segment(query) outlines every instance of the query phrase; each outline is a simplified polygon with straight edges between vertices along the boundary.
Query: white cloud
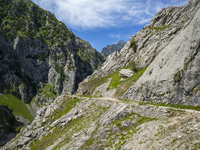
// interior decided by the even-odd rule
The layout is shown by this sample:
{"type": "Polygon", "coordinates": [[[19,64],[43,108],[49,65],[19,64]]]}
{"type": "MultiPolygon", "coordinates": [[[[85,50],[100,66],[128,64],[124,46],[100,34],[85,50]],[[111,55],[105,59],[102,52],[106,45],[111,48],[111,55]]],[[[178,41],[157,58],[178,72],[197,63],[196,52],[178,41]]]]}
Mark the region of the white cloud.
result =
{"type": "Polygon", "coordinates": [[[111,34],[108,36],[112,38],[116,38],[120,39],[121,35],[120,37],[120,34],[111,34]]]}
{"type": "Polygon", "coordinates": [[[185,0],[168,0],[167,4],[165,0],[100,0],[45,0],[32,0],[37,4],[43,8],[48,10],[55,14],[58,19],[66,23],[70,28],[81,29],[90,29],[100,27],[117,27],[126,25],[143,24],[147,24],[154,15],[162,8],[167,6],[176,5],[182,5],[188,2],[185,0]]]}

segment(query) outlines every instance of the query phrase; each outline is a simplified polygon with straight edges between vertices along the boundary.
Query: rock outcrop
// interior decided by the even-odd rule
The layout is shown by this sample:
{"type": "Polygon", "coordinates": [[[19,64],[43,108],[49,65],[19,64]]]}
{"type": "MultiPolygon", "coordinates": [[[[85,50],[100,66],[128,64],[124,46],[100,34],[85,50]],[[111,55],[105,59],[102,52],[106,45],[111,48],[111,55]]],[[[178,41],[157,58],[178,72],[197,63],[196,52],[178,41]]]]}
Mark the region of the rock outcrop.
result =
{"type": "MultiPolygon", "coordinates": [[[[29,0],[8,0],[4,1],[0,1],[1,16],[0,17],[0,93],[7,94],[11,94],[21,100],[26,104],[29,111],[34,117],[38,108],[46,104],[52,103],[57,96],[63,94],[73,94],[76,90],[80,82],[94,71],[104,60],[104,56],[98,52],[87,42],[74,35],[65,25],[65,24],[57,20],[55,16],[49,12],[41,8],[29,0]]],[[[25,125],[32,121],[31,119],[27,120],[19,114],[14,116],[16,117],[25,125]]],[[[5,105],[11,103],[10,106],[15,105],[14,101],[4,102],[5,99],[0,99],[0,104],[5,105]]],[[[10,123],[7,128],[12,128],[17,126],[10,127],[10,123]]],[[[22,105],[18,105],[20,109],[22,105]]],[[[28,142],[26,138],[25,143],[28,142]]]]}
{"type": "Polygon", "coordinates": [[[109,55],[116,51],[120,52],[120,51],[125,45],[127,43],[122,40],[120,40],[117,44],[109,45],[106,46],[108,47],[104,47],[101,52],[103,55],[107,57],[109,55]]]}
{"type": "MultiPolygon", "coordinates": [[[[146,100],[155,103],[167,103],[184,104],[196,106],[200,106],[200,97],[196,98],[200,93],[198,92],[194,92],[194,89],[200,86],[200,51],[200,23],[200,10],[199,12],[200,1],[196,1],[198,10],[193,16],[187,24],[176,37],[172,39],[168,45],[158,54],[141,77],[123,96],[124,98],[134,100],[140,100],[143,94],[146,98],[146,100]]],[[[192,5],[195,1],[190,1],[188,5],[192,5]]]]}
{"type": "Polygon", "coordinates": [[[134,72],[132,70],[128,69],[121,69],[119,72],[119,76],[123,78],[124,77],[130,77],[134,75],[134,72]]]}
{"type": "MultiPolygon", "coordinates": [[[[199,34],[200,26],[199,22],[200,14],[200,0],[189,0],[187,4],[181,7],[169,7],[161,9],[153,18],[148,25],[147,25],[140,31],[131,37],[131,38],[120,52],[115,52],[109,56],[101,67],[96,70],[92,75],[86,78],[83,82],[79,84],[78,94],[88,94],[92,93],[91,88],[88,83],[92,82],[98,78],[110,77],[114,73],[124,68],[130,68],[136,72],[140,71],[142,68],[145,71],[141,77],[133,82],[131,88],[127,80],[127,85],[128,89],[124,89],[122,98],[125,99],[137,101],[142,101],[144,97],[146,101],[156,103],[166,103],[183,104],[196,106],[200,106],[199,91],[200,81],[199,74],[200,66],[199,61],[200,41],[199,34]]],[[[117,84],[121,84],[120,82],[116,83],[117,84]]],[[[117,87],[119,89],[121,85],[117,87]]],[[[131,81],[132,78],[128,79],[131,81]]],[[[116,95],[118,90],[116,90],[116,95]]]]}
{"type": "MultiPolygon", "coordinates": [[[[4,3],[7,13],[11,15],[6,19],[2,18],[0,44],[0,68],[0,92],[12,93],[27,103],[32,99],[31,103],[28,109],[34,115],[37,103],[42,107],[38,110],[34,119],[29,125],[20,129],[20,133],[8,143],[3,142],[0,144],[5,144],[0,149],[43,149],[68,149],[72,150],[81,149],[89,149],[93,150],[100,149],[121,149],[126,150],[135,149],[139,150],[150,149],[200,149],[200,111],[199,113],[200,102],[200,0],[189,0],[187,4],[181,7],[173,7],[163,8],[150,22],[150,23],[132,37],[120,52],[116,51],[108,56],[106,60],[100,68],[97,64],[101,64],[103,56],[98,53],[86,42],[77,37],[60,22],[56,21],[55,17],[50,13],[40,9],[31,2],[27,1],[13,1],[9,0],[4,3]],[[28,21],[25,21],[27,31],[24,35],[24,30],[20,31],[15,34],[15,28],[10,29],[12,22],[9,21],[9,17],[12,18],[12,13],[16,17],[23,16],[28,21]],[[34,16],[29,12],[25,12],[31,15],[24,16],[21,9],[36,10],[43,17],[34,16]],[[75,95],[71,95],[77,88],[78,82],[81,82],[78,87],[77,94],[86,95],[91,95],[86,97],[75,95]],[[192,105],[191,106],[175,105],[174,104],[192,105]],[[93,74],[84,79],[88,74],[93,74]],[[62,29],[64,33],[59,30],[54,29],[62,29]],[[117,96],[123,99],[116,99],[117,96]],[[35,36],[33,31],[37,31],[35,36]],[[93,72],[96,67],[99,68],[93,72]],[[60,94],[57,98],[54,97],[60,94]],[[97,96],[97,98],[91,96],[97,96]]],[[[0,118],[0,136],[10,139],[9,133],[5,132],[9,124],[13,125],[12,131],[18,125],[16,121],[14,125],[11,119],[15,119],[10,110],[4,106],[0,106],[0,114],[8,113],[11,118],[0,118]]]]}
{"type": "Polygon", "coordinates": [[[120,102],[119,100],[111,100],[103,98],[90,98],[62,95],[57,98],[51,105],[43,107],[38,111],[36,116],[32,123],[26,127],[21,129],[19,136],[13,139],[0,149],[46,149],[50,150],[55,149],[92,149],[90,150],[99,149],[147,149],[151,146],[151,149],[161,149],[165,148],[170,149],[184,149],[184,147],[193,148],[198,148],[200,131],[199,112],[195,111],[186,111],[163,107],[146,105],[139,105],[135,103],[120,102]],[[190,139],[190,143],[185,142],[190,139]]]}
{"type": "MultiPolygon", "coordinates": [[[[0,121],[0,146],[2,146],[12,139],[12,138],[16,136],[17,132],[16,133],[16,129],[20,124],[21,126],[20,122],[17,121],[15,117],[12,113],[12,110],[9,109],[5,106],[0,105],[0,116],[1,114],[0,121]]],[[[18,129],[20,129],[19,127],[18,129]]]]}
{"type": "Polygon", "coordinates": [[[2,8],[5,7],[5,12],[1,18],[0,33],[0,89],[0,93],[11,93],[26,103],[29,103],[33,98],[40,104],[51,102],[57,95],[64,94],[73,94],[76,90],[80,82],[94,71],[104,60],[104,56],[96,51],[89,43],[77,37],[61,22],[57,20],[53,14],[40,8],[29,0],[10,0],[1,2],[2,8]],[[43,92],[48,89],[49,91],[43,92]]]}

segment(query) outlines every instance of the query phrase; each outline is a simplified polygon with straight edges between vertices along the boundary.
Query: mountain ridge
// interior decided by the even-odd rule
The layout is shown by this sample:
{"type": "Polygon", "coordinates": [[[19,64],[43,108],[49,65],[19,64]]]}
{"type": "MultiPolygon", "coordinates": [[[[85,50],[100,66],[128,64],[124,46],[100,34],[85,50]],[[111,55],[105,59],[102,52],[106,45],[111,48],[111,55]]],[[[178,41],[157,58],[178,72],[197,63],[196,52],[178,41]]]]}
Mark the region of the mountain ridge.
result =
{"type": "Polygon", "coordinates": [[[144,96],[146,101],[157,103],[168,103],[183,104],[197,106],[199,105],[198,92],[192,91],[195,89],[199,89],[199,77],[198,68],[199,64],[198,57],[199,52],[198,48],[199,38],[197,37],[192,38],[191,33],[198,34],[199,27],[197,19],[199,15],[198,11],[200,7],[199,0],[187,2],[189,3],[181,7],[169,7],[161,9],[143,29],[131,37],[120,53],[116,52],[110,55],[106,60],[101,67],[96,70],[92,75],[87,77],[84,81],[80,83],[77,93],[81,95],[85,94],[88,95],[102,95],[97,93],[102,93],[101,89],[107,89],[106,93],[111,95],[112,97],[116,97],[138,101],[142,101],[144,96]],[[125,82],[120,82],[120,77],[116,73],[124,68],[130,68],[136,73],[142,69],[147,69],[142,76],[136,79],[140,79],[135,81],[136,74],[131,78],[123,81],[125,82]],[[111,82],[107,80],[98,85],[94,86],[90,83],[98,79],[110,78],[111,78],[111,82]],[[190,73],[188,68],[190,63],[194,63],[193,68],[190,73]],[[99,92],[94,90],[102,84],[107,83],[104,87],[99,88],[99,92]],[[170,68],[166,69],[167,62],[172,59],[170,68]],[[116,84],[114,88],[108,89],[112,84],[116,84]],[[174,51],[171,53],[167,54],[167,46],[169,51],[174,51]],[[180,55],[173,55],[175,52],[180,52],[180,55]],[[182,56],[181,60],[179,62],[179,56],[182,56]],[[152,82],[146,82],[151,78],[152,82]],[[183,48],[176,47],[178,44],[183,48]],[[169,47],[172,42],[174,46],[169,47]],[[155,67],[150,67],[152,63],[155,67]],[[130,83],[131,79],[135,82],[130,83]],[[187,40],[191,38],[194,41],[187,40]],[[194,75],[192,78],[190,74],[194,75]],[[160,53],[164,55],[162,57],[160,53]],[[155,79],[161,79],[159,81],[155,79]],[[188,33],[184,35],[187,31],[188,33]]]}
{"type": "Polygon", "coordinates": [[[116,51],[117,51],[121,52],[120,51],[125,45],[127,43],[122,40],[120,40],[117,44],[107,45],[107,47],[104,47],[101,52],[103,55],[107,57],[109,55],[116,51]]]}
{"type": "MultiPolygon", "coordinates": [[[[53,55],[49,55],[51,71],[48,75],[48,83],[40,82],[37,86],[38,93],[31,102],[31,105],[40,102],[40,106],[33,121],[28,125],[20,129],[20,133],[0,149],[89,149],[93,150],[100,149],[120,149],[124,150],[137,149],[200,149],[200,112],[200,67],[200,37],[198,36],[200,31],[200,0],[189,0],[187,5],[179,7],[169,7],[161,9],[143,29],[134,35],[133,35],[120,52],[116,51],[108,56],[105,62],[101,65],[94,67],[97,68],[89,77],[87,73],[83,76],[88,76],[79,84],[75,95],[69,92],[72,86],[58,85],[53,86],[51,85],[59,80],[62,83],[68,82],[72,85],[77,78],[74,77],[73,71],[77,66],[81,71],[76,75],[80,76],[86,71],[90,71],[93,63],[87,65],[88,59],[86,51],[90,52],[90,48],[89,43],[85,42],[74,35],[69,34],[70,41],[66,47],[71,48],[76,47],[74,53],[66,54],[67,60],[65,60],[65,54],[60,47],[53,47],[53,55]],[[66,61],[65,68],[61,65],[66,61]],[[59,97],[56,93],[60,93],[59,97]]],[[[44,58],[48,53],[41,54],[41,46],[42,50],[48,48],[36,40],[25,39],[26,43],[21,44],[16,39],[16,50],[18,45],[22,47],[33,44],[36,48],[32,46],[28,46],[26,50],[40,51],[40,53],[32,55],[27,54],[26,64],[30,60],[38,67],[45,66],[44,58]]],[[[0,61],[2,60],[10,62],[12,65],[9,77],[13,74],[12,69],[19,68],[18,61],[10,61],[15,58],[15,54],[10,58],[3,56],[0,51],[0,61]]],[[[45,41],[54,45],[60,44],[48,40],[52,33],[44,34],[47,39],[45,41]]],[[[22,93],[28,89],[25,85],[20,85],[19,89],[22,93]]],[[[3,37],[0,42],[9,43],[3,37]]],[[[14,45],[12,43],[7,45],[8,49],[14,45]]],[[[31,74],[26,74],[29,78],[31,74]]],[[[11,53],[14,51],[5,51],[11,53]]],[[[99,55],[93,51],[93,54],[99,55]]]]}
{"type": "MultiPolygon", "coordinates": [[[[57,20],[55,16],[49,12],[41,8],[29,0],[1,0],[0,3],[0,77],[0,92],[2,95],[0,98],[0,104],[7,106],[15,112],[14,117],[24,126],[28,124],[33,120],[23,116],[18,109],[30,111],[27,114],[31,113],[31,118],[35,116],[38,108],[53,102],[56,97],[62,94],[72,94],[76,91],[79,82],[92,73],[104,60],[104,56],[98,52],[87,42],[74,35],[72,31],[68,29],[64,23],[57,20]],[[19,99],[22,101],[19,109],[14,106],[14,103],[17,103],[19,99]]],[[[3,128],[9,128],[10,124],[3,123],[3,128]]],[[[1,132],[0,136],[4,136],[5,132],[1,132]]],[[[16,134],[15,130],[11,130],[12,133],[16,134]]],[[[9,139],[13,137],[7,135],[9,139]]]]}

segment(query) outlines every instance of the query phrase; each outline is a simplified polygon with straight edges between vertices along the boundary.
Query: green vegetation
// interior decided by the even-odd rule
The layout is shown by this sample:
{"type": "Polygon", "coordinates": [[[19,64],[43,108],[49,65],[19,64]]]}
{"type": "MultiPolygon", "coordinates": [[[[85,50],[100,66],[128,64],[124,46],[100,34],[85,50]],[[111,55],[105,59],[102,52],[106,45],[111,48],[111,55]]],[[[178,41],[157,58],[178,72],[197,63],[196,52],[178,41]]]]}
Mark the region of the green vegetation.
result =
{"type": "MultiPolygon", "coordinates": [[[[12,110],[8,109],[8,107],[6,106],[1,106],[0,104],[0,125],[1,135],[8,134],[12,132],[13,134],[13,132],[16,133],[16,129],[15,129],[18,125],[19,127],[19,122],[16,121],[18,120],[16,120],[14,115],[12,114],[12,110]]],[[[0,141],[3,140],[5,140],[5,137],[4,136],[0,136],[0,141]]]]}
{"type": "Polygon", "coordinates": [[[200,86],[196,87],[198,88],[195,88],[193,92],[196,94],[200,89],[200,86]]]}
{"type": "MultiPolygon", "coordinates": [[[[47,11],[42,9],[41,8],[30,1],[29,0],[18,2],[14,4],[5,0],[5,1],[0,2],[0,17],[1,15],[0,21],[2,29],[3,29],[0,35],[3,35],[8,39],[12,41],[17,37],[21,37],[21,39],[25,40],[26,38],[30,38],[34,39],[36,38],[40,39],[43,43],[47,44],[51,47],[57,45],[57,47],[63,48],[65,42],[72,39],[74,37],[73,33],[69,30],[67,28],[64,24],[56,19],[54,15],[47,11]]],[[[41,55],[40,54],[39,59],[43,61],[45,57],[41,55]]]]}
{"type": "Polygon", "coordinates": [[[107,90],[116,88],[120,83],[121,85],[120,79],[121,79],[119,75],[119,71],[116,71],[113,75],[112,73],[112,78],[110,84],[107,89],[107,90]]]}
{"type": "Polygon", "coordinates": [[[46,122],[46,123],[55,121],[55,120],[59,118],[70,111],[76,104],[76,103],[81,101],[81,100],[76,98],[74,99],[75,98],[70,98],[66,97],[63,101],[61,106],[56,110],[55,110],[53,114],[51,114],[51,115],[46,122]]]}
{"type": "Polygon", "coordinates": [[[46,57],[45,58],[45,53],[40,53],[34,56],[32,56],[30,55],[26,56],[26,58],[39,59],[41,61],[45,61],[46,57]]]}
{"type": "Polygon", "coordinates": [[[194,107],[196,106],[182,105],[171,104],[157,103],[159,104],[154,103],[144,102],[139,102],[139,105],[149,105],[147,104],[158,106],[162,106],[176,108],[184,109],[188,109],[200,111],[200,106],[194,107]]]}
{"type": "Polygon", "coordinates": [[[165,95],[167,93],[161,93],[163,94],[158,94],[159,97],[161,97],[165,95]]]}
{"type": "Polygon", "coordinates": [[[149,75],[151,75],[153,70],[152,68],[149,72],[149,75]]]}
{"type": "Polygon", "coordinates": [[[132,39],[131,44],[131,46],[135,53],[137,51],[137,47],[135,39],[132,39]]]}
{"type": "Polygon", "coordinates": [[[142,69],[137,68],[137,63],[133,60],[130,62],[129,63],[125,68],[124,66],[125,69],[130,68],[133,72],[134,70],[134,72],[142,69]]]}
{"type": "Polygon", "coordinates": [[[133,83],[134,82],[138,80],[139,78],[144,72],[147,68],[145,68],[141,70],[137,69],[134,67],[135,69],[133,70],[139,70],[134,72],[136,73],[131,77],[129,79],[128,77],[126,81],[122,82],[118,81],[120,80],[119,74],[119,70],[111,74],[104,77],[98,77],[96,78],[94,77],[87,82],[86,82],[82,84],[86,87],[88,87],[88,91],[84,94],[87,95],[91,95],[95,89],[95,88],[104,83],[106,83],[109,78],[113,78],[111,80],[111,82],[107,90],[112,89],[117,87],[117,96],[121,96],[133,83]]]}
{"type": "Polygon", "coordinates": [[[181,71],[178,70],[174,75],[174,77],[173,78],[175,83],[177,82],[181,82],[180,81],[182,77],[181,76],[181,71]]]}
{"type": "Polygon", "coordinates": [[[101,140],[98,136],[97,138],[98,133],[97,130],[93,131],[92,136],[78,149],[90,149],[93,147],[103,144],[103,145],[102,149],[109,148],[117,149],[121,149],[121,148],[127,140],[128,139],[133,136],[133,134],[137,132],[140,129],[137,129],[138,126],[146,122],[157,120],[157,118],[152,118],[141,116],[140,115],[135,113],[127,114],[127,116],[119,118],[121,119],[116,120],[106,127],[107,131],[105,134],[107,135],[106,138],[101,140]],[[122,126],[122,125],[124,121],[130,122],[132,121],[135,123],[130,123],[130,125],[128,126],[122,126]],[[115,124],[118,127],[119,131],[117,132],[112,132],[112,129],[115,124]],[[119,141],[118,143],[116,140],[117,138],[119,141]]]}
{"type": "Polygon", "coordinates": [[[131,77],[127,78],[127,80],[123,82],[120,83],[120,86],[117,87],[116,95],[114,96],[120,97],[132,86],[130,85],[134,85],[132,84],[137,81],[146,70],[147,68],[148,67],[144,68],[141,70],[136,71],[135,74],[131,77]]]}
{"type": "Polygon", "coordinates": [[[44,83],[42,84],[46,85],[42,88],[38,89],[38,92],[40,96],[45,96],[47,98],[53,98],[57,95],[56,94],[52,85],[44,83]]]}
{"type": "Polygon", "coordinates": [[[64,72],[64,67],[60,66],[56,63],[54,68],[56,71],[56,72],[60,74],[60,77],[58,81],[59,82],[63,83],[64,79],[65,81],[66,76],[64,72]]]}
{"type": "Polygon", "coordinates": [[[200,149],[200,143],[195,143],[194,145],[193,143],[192,150],[196,150],[200,149]]]}
{"type": "MultiPolygon", "coordinates": [[[[87,110],[84,110],[86,114],[85,115],[78,118],[72,120],[68,125],[63,128],[62,128],[59,126],[56,127],[53,131],[53,132],[46,136],[45,136],[40,140],[36,140],[30,145],[31,149],[31,150],[35,150],[36,149],[41,150],[46,148],[52,144],[60,138],[61,138],[64,140],[59,143],[58,143],[54,149],[59,149],[68,143],[72,140],[74,139],[70,138],[76,133],[78,133],[83,130],[86,131],[90,128],[91,124],[99,118],[101,114],[105,112],[108,108],[101,107],[94,104],[92,105],[90,105],[87,110]]],[[[59,118],[68,112],[70,112],[68,111],[76,105],[74,104],[81,101],[78,99],[69,98],[65,97],[67,98],[62,102],[61,108],[57,108],[59,109],[53,113],[49,118],[53,118],[46,121],[49,122],[51,122],[51,124],[54,120],[59,118]]]]}
{"type": "Polygon", "coordinates": [[[66,100],[65,100],[63,104],[62,103],[62,108],[58,109],[60,110],[55,110],[52,116],[53,117],[55,118],[53,120],[59,119],[59,118],[70,111],[76,104],[76,103],[82,101],[80,99],[74,98],[76,99],[70,98],[66,100]]]}
{"type": "Polygon", "coordinates": [[[14,112],[12,113],[16,116],[21,116],[30,121],[30,123],[33,119],[33,117],[30,113],[26,105],[20,100],[11,94],[3,94],[1,95],[0,96],[0,105],[2,105],[6,106],[14,112]]]}
{"type": "Polygon", "coordinates": [[[167,25],[164,25],[160,27],[149,27],[149,29],[153,30],[157,30],[155,31],[157,32],[161,30],[164,30],[168,28],[169,28],[173,27],[171,25],[165,26],[167,25]]]}
{"type": "Polygon", "coordinates": [[[18,134],[19,133],[21,128],[22,128],[22,126],[18,126],[15,130],[18,134]]]}

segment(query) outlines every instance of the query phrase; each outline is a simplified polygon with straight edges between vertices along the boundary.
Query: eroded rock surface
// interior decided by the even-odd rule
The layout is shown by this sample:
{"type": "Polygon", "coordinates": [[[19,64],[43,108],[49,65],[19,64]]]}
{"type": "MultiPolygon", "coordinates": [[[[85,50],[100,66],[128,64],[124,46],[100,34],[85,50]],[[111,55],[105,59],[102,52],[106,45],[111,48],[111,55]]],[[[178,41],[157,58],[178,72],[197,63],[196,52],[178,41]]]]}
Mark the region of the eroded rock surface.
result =
{"type": "MultiPolygon", "coordinates": [[[[125,89],[122,98],[130,100],[139,101],[145,100],[155,103],[166,103],[183,104],[196,106],[200,105],[199,93],[200,79],[199,65],[200,40],[199,36],[200,26],[199,22],[200,14],[200,0],[189,0],[187,4],[181,7],[168,7],[161,10],[155,15],[148,25],[147,25],[140,31],[131,37],[130,39],[120,52],[116,52],[108,56],[108,57],[101,67],[94,71],[94,73],[79,84],[77,94],[87,94],[93,92],[90,88],[87,83],[91,82],[95,79],[105,77],[118,71],[125,68],[129,68],[137,71],[142,69],[147,68],[141,77],[136,82],[134,81],[129,89],[125,89]]],[[[123,82],[125,81],[122,77],[119,81],[123,82]]],[[[114,95],[117,95],[118,88],[114,95]]],[[[126,86],[130,86],[129,82],[126,86]]]]}
{"type": "Polygon", "coordinates": [[[139,105],[130,101],[120,102],[122,101],[103,98],[90,98],[73,96],[61,95],[51,105],[41,108],[38,111],[36,116],[32,123],[26,127],[21,129],[20,134],[2,147],[0,149],[44,149],[48,150],[57,149],[101,149],[146,149],[150,147],[153,149],[157,148],[161,149],[166,147],[169,148],[181,149],[186,146],[191,148],[195,147],[195,144],[199,142],[199,128],[200,122],[199,118],[200,113],[196,111],[190,110],[186,111],[163,107],[148,105],[139,105]],[[190,138],[190,145],[186,141],[190,138]]]}

